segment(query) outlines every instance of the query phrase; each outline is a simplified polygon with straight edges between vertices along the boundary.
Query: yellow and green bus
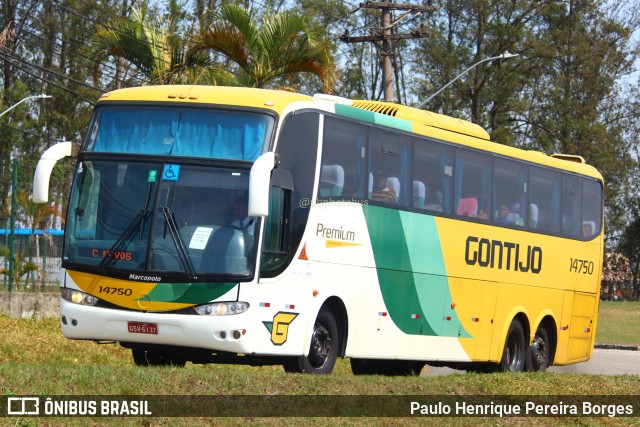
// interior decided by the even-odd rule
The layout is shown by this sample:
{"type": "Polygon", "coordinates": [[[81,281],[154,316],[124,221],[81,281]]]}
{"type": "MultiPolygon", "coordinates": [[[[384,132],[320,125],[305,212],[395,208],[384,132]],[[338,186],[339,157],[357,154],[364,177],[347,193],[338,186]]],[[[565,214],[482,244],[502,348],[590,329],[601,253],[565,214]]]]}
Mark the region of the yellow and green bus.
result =
{"type": "Polygon", "coordinates": [[[486,130],[469,122],[396,104],[248,88],[189,86],[153,86],[115,90],[99,98],[83,144],[59,143],[44,153],[34,176],[34,200],[46,202],[50,170],[58,159],[72,154],[78,160],[67,212],[63,261],[66,271],[61,290],[61,328],[66,338],[118,343],[131,350],[136,365],[203,363],[282,364],[287,372],[331,373],[338,357],[349,357],[354,374],[417,374],[426,363],[480,371],[542,371],[549,367],[588,360],[594,348],[603,247],[603,184],[601,175],[578,156],[548,155],[492,143],[486,130]]]}

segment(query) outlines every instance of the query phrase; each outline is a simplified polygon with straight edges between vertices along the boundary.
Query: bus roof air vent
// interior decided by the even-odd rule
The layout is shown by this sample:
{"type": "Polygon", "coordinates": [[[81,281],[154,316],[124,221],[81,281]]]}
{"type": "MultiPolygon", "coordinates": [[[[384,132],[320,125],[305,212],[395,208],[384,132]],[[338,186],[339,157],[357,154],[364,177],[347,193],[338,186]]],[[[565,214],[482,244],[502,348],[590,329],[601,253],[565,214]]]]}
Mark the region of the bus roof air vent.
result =
{"type": "Polygon", "coordinates": [[[358,108],[373,112],[395,117],[428,126],[479,138],[486,140],[490,140],[489,134],[480,126],[465,120],[439,114],[428,111],[393,103],[376,101],[357,100],[352,102],[352,106],[358,108]]]}
{"type": "Polygon", "coordinates": [[[398,110],[399,105],[384,102],[372,101],[353,101],[352,105],[355,107],[366,110],[395,117],[398,110]]]}
{"type": "Polygon", "coordinates": [[[572,155],[557,153],[551,155],[551,157],[567,161],[575,162],[576,163],[584,164],[586,163],[585,159],[581,156],[576,155],[572,155]]]}

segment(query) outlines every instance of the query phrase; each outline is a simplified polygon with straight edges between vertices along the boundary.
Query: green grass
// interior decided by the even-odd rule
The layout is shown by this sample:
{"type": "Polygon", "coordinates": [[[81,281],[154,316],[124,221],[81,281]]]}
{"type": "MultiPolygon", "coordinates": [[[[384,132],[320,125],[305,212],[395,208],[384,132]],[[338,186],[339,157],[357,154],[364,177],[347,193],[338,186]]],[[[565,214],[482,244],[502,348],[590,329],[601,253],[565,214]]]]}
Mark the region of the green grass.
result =
{"type": "MultiPolygon", "coordinates": [[[[518,395],[636,395],[640,389],[640,376],[612,376],[557,374],[477,374],[407,377],[353,376],[347,360],[339,360],[333,375],[317,376],[286,374],[280,366],[258,367],[223,365],[188,365],[184,368],[141,368],[133,365],[129,351],[115,345],[100,345],[90,342],[66,340],[61,335],[57,319],[31,320],[0,316],[0,389],[3,395],[199,395],[207,396],[250,395],[280,396],[333,395],[338,396],[359,395],[478,396],[518,395]]],[[[529,418],[466,417],[450,418],[361,418],[357,417],[304,419],[291,417],[279,418],[165,418],[142,417],[138,418],[14,418],[0,419],[0,426],[107,425],[155,426],[174,425],[236,425],[240,423],[252,425],[378,425],[393,426],[416,425],[504,425],[511,426],[538,425],[543,426],[586,425],[613,426],[640,425],[640,418],[555,418],[551,417],[529,418]]],[[[598,343],[639,344],[638,337],[620,330],[621,326],[638,331],[640,303],[604,302],[600,309],[600,323],[597,334],[598,343]]],[[[328,403],[336,406],[349,404],[337,397],[328,403]]]]}
{"type": "Polygon", "coordinates": [[[601,301],[599,311],[598,324],[596,334],[596,343],[603,344],[640,345],[640,302],[636,301],[601,301]]]}

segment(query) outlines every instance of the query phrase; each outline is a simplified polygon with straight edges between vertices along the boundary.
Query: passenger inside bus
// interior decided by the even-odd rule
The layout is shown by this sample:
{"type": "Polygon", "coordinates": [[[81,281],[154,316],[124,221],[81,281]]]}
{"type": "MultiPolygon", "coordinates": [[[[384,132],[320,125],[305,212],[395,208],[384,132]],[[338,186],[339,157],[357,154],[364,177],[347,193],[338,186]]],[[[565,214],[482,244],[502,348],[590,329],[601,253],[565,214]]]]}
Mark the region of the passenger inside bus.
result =
{"type": "Polygon", "coordinates": [[[592,237],[595,233],[595,222],[591,221],[583,221],[582,226],[582,237],[589,238],[587,237],[592,237]]]}
{"type": "Polygon", "coordinates": [[[247,204],[244,198],[239,197],[234,200],[233,206],[233,210],[234,220],[229,224],[233,227],[245,231],[251,235],[255,234],[254,233],[255,223],[255,219],[248,216],[248,211],[247,204]]]}
{"type": "Polygon", "coordinates": [[[443,197],[442,192],[435,190],[433,186],[429,185],[426,189],[425,202],[425,209],[433,211],[443,212],[443,197]]]}
{"type": "Polygon", "coordinates": [[[461,216],[475,217],[477,212],[478,206],[478,199],[475,197],[464,198],[460,199],[458,203],[457,214],[461,216]]]}
{"type": "Polygon", "coordinates": [[[375,174],[374,188],[370,197],[371,199],[387,203],[396,203],[397,199],[397,194],[394,189],[390,188],[388,185],[388,180],[383,172],[379,171],[375,174]]]}
{"type": "Polygon", "coordinates": [[[507,204],[503,203],[499,205],[495,218],[495,222],[502,223],[512,223],[512,219],[509,218],[510,210],[507,204]]]}

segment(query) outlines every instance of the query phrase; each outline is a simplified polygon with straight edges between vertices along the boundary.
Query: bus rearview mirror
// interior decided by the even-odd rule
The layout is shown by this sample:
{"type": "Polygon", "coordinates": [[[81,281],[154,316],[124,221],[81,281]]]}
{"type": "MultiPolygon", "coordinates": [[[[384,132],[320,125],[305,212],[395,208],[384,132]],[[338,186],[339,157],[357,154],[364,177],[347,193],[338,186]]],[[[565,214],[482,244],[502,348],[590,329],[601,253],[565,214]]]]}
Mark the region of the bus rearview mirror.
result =
{"type": "Polygon", "coordinates": [[[250,171],[249,184],[249,193],[248,216],[264,217],[268,216],[269,208],[269,194],[271,175],[272,171],[278,166],[279,162],[278,156],[273,152],[268,152],[261,155],[254,163],[250,171]]]}
{"type": "Polygon", "coordinates": [[[52,146],[45,151],[38,162],[34,176],[32,200],[36,203],[44,203],[48,202],[49,183],[52,170],[57,161],[65,157],[76,157],[79,151],[79,144],[68,141],[63,141],[52,146]]]}

